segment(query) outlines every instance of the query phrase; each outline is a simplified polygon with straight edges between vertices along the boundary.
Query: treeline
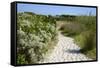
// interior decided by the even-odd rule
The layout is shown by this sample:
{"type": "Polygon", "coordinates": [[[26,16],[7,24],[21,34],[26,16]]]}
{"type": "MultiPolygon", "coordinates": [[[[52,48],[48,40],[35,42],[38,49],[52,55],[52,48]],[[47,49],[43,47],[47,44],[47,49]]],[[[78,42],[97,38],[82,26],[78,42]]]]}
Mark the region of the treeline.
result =
{"type": "Polygon", "coordinates": [[[74,21],[76,17],[75,15],[57,15],[53,17],[58,21],[74,21]]]}

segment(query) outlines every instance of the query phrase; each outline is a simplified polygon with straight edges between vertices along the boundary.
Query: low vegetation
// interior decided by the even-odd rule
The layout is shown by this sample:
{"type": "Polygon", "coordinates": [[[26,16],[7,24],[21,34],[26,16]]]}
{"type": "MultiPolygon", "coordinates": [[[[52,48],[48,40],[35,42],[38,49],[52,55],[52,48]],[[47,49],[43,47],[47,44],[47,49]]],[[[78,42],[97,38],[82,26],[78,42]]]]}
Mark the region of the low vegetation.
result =
{"type": "Polygon", "coordinates": [[[58,37],[58,29],[62,32],[62,34],[66,36],[73,37],[75,39],[75,43],[79,45],[81,48],[81,50],[80,51],[89,57],[95,60],[96,58],[96,16],[72,16],[68,15],[54,16],[55,17],[48,15],[49,16],[43,15],[39,15],[34,13],[28,12],[24,12],[22,13],[17,13],[17,64],[30,64],[37,63],[42,60],[43,60],[45,55],[56,46],[58,40],[57,35],[58,37]],[[61,28],[57,28],[58,27],[59,27],[61,28]],[[62,24],[61,22],[62,20],[62,24]]]}
{"type": "Polygon", "coordinates": [[[61,30],[62,34],[66,35],[64,36],[69,36],[74,38],[76,43],[81,47],[81,50],[80,51],[85,54],[89,57],[93,59],[96,59],[96,16],[76,16],[76,18],[75,16],[73,20],[67,20],[69,21],[64,20],[62,21],[66,21],[62,24],[64,25],[61,25],[60,32],[61,30]]]}
{"type": "Polygon", "coordinates": [[[17,13],[17,64],[29,64],[38,63],[41,59],[42,61],[44,57],[48,51],[54,48],[55,45],[56,47],[57,39],[57,34],[56,25],[56,21],[51,16],[39,15],[29,12],[25,12],[23,13],[17,13]]]}

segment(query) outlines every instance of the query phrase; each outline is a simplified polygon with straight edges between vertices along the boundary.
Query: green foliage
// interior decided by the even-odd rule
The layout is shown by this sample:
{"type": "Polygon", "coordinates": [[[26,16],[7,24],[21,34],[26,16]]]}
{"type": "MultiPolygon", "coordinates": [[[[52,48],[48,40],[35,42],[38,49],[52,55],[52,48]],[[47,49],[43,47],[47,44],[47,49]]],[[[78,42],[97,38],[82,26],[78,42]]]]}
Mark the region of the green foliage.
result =
{"type": "Polygon", "coordinates": [[[86,55],[91,58],[95,60],[96,58],[97,60],[96,55],[96,48],[92,48],[94,49],[87,51],[87,53],[85,52],[86,55]]]}
{"type": "Polygon", "coordinates": [[[48,50],[49,50],[51,49],[47,47],[51,47],[49,46],[54,47],[54,45],[50,44],[49,45],[49,41],[51,43],[56,43],[57,36],[56,23],[54,19],[50,16],[39,15],[29,12],[25,12],[23,13],[17,13],[17,41],[18,39],[17,44],[17,63],[20,64],[26,64],[26,62],[31,64],[32,63],[38,63],[39,60],[40,62],[41,58],[42,60],[44,56],[48,50]]]}
{"type": "Polygon", "coordinates": [[[78,44],[81,48],[81,52],[85,54],[89,57],[95,59],[96,59],[96,17],[94,16],[79,16],[81,17],[77,17],[76,21],[79,23],[84,25],[85,30],[81,30],[83,31],[78,35],[75,37],[76,44],[77,42],[78,44]]]}
{"type": "Polygon", "coordinates": [[[79,35],[75,37],[75,41],[76,41],[79,46],[80,44],[81,50],[81,52],[84,53],[91,58],[96,59],[96,34],[91,31],[87,31],[85,32],[84,32],[79,35]]]}
{"type": "Polygon", "coordinates": [[[95,31],[96,27],[96,16],[80,16],[76,17],[75,21],[78,23],[83,24],[85,26],[86,30],[90,30],[91,29],[95,31]]]}
{"type": "Polygon", "coordinates": [[[76,16],[72,21],[71,19],[69,23],[69,20],[63,23],[63,26],[62,24],[60,31],[61,29],[62,34],[66,35],[64,36],[69,36],[74,38],[76,43],[81,47],[81,52],[85,54],[89,57],[95,59],[96,59],[96,16],[76,16]]]}
{"type": "Polygon", "coordinates": [[[17,63],[20,64],[27,64],[27,61],[25,59],[25,55],[18,54],[17,57],[17,63]]]}
{"type": "Polygon", "coordinates": [[[90,31],[86,31],[84,32],[83,32],[79,35],[75,37],[77,38],[75,38],[78,44],[82,46],[79,46],[83,49],[81,50],[85,50],[85,51],[93,49],[96,45],[95,39],[96,41],[95,36],[96,36],[95,33],[94,33],[90,31]]]}

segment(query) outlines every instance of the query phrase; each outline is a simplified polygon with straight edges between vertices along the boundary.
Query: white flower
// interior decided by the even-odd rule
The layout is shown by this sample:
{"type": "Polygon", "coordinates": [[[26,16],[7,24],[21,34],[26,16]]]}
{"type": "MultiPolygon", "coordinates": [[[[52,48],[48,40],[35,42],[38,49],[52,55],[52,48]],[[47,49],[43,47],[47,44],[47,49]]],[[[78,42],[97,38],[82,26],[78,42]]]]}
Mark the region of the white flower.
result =
{"type": "Polygon", "coordinates": [[[24,39],[20,39],[19,42],[21,45],[24,45],[25,43],[24,39]]]}
{"type": "Polygon", "coordinates": [[[21,36],[21,37],[24,36],[25,36],[25,32],[21,30],[17,30],[17,34],[21,36]]]}

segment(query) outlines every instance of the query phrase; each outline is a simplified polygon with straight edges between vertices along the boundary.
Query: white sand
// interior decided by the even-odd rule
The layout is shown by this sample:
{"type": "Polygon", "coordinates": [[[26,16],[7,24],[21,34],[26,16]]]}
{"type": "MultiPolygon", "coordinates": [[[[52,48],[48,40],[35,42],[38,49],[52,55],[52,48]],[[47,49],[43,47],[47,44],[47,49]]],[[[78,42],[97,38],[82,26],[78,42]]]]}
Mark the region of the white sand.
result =
{"type": "Polygon", "coordinates": [[[63,36],[60,32],[59,34],[59,41],[56,47],[55,48],[52,52],[51,54],[50,52],[49,56],[46,56],[44,60],[43,60],[38,63],[46,63],[59,62],[67,62],[76,61],[80,61],[93,60],[87,57],[83,54],[79,52],[80,48],[79,46],[78,48],[78,45],[74,43],[74,39],[72,38],[63,36]]]}

